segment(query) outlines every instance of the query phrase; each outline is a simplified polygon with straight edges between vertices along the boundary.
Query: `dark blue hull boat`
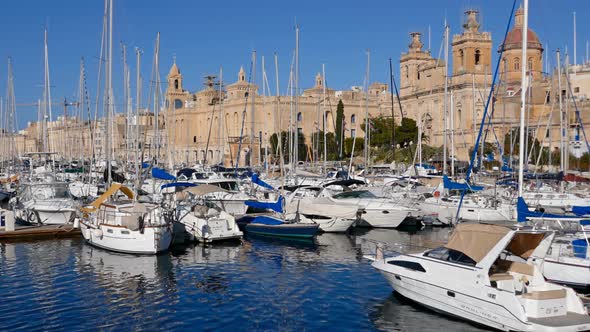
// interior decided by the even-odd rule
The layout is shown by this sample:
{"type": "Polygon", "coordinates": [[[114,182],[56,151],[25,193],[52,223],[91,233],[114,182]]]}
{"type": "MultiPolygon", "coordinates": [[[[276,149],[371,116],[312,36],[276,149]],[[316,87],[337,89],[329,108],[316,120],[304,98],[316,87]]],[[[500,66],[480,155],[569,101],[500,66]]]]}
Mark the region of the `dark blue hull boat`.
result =
{"type": "Polygon", "coordinates": [[[242,230],[248,233],[267,236],[277,237],[300,238],[300,239],[307,238],[313,238],[317,233],[319,228],[319,224],[293,223],[285,222],[278,218],[264,215],[262,216],[257,216],[253,218],[243,218],[237,222],[242,230]]]}

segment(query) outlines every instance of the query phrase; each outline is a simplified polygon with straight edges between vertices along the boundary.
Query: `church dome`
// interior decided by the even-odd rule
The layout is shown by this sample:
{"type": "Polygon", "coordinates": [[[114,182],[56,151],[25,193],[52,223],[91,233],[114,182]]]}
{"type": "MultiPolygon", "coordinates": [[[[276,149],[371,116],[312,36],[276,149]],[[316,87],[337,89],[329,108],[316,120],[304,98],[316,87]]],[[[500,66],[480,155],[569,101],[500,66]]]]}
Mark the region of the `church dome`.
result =
{"type": "MultiPolygon", "coordinates": [[[[522,44],[523,20],[524,12],[522,8],[519,8],[515,14],[515,24],[512,30],[510,30],[506,36],[505,46],[505,50],[522,49],[522,44]]],[[[543,50],[542,45],[536,33],[529,28],[528,27],[527,42],[527,49],[532,49],[543,50]]],[[[501,44],[498,50],[499,52],[503,49],[501,44]]]]}

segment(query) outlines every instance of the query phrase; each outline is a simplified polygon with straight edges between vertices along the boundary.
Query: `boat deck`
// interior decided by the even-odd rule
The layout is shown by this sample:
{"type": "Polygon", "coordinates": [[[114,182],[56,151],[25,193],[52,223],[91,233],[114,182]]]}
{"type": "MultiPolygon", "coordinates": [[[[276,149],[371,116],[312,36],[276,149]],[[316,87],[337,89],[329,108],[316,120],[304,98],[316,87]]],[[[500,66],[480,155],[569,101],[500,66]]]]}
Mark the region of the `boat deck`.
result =
{"type": "Polygon", "coordinates": [[[81,235],[81,232],[79,228],[75,228],[71,225],[39,225],[41,226],[33,225],[16,225],[15,230],[13,231],[5,231],[5,227],[0,227],[0,241],[13,241],[42,238],[53,238],[58,237],[62,238],[67,237],[77,237],[81,235]]]}
{"type": "Polygon", "coordinates": [[[580,325],[585,324],[590,324],[590,316],[571,312],[568,312],[567,315],[554,317],[542,318],[530,318],[528,319],[530,323],[551,327],[563,327],[580,325]]]}

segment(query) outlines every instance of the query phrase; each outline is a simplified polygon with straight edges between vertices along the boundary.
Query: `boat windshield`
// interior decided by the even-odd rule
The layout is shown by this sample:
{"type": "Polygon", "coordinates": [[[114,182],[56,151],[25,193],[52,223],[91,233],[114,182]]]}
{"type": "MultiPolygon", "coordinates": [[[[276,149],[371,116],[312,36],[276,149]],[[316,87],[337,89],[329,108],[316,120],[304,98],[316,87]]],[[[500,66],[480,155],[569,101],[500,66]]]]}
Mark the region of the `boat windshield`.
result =
{"type": "Polygon", "coordinates": [[[209,183],[212,185],[214,185],[226,190],[231,191],[239,191],[238,185],[237,182],[233,181],[227,181],[223,182],[209,183]]]}
{"type": "Polygon", "coordinates": [[[477,265],[475,261],[461,252],[456,250],[451,249],[444,247],[440,247],[428,251],[423,255],[426,257],[437,259],[463,265],[473,266],[477,265]]]}
{"type": "Polygon", "coordinates": [[[332,197],[336,199],[357,198],[378,198],[374,194],[368,191],[364,190],[359,190],[361,191],[357,191],[343,192],[335,195],[332,197]]]}

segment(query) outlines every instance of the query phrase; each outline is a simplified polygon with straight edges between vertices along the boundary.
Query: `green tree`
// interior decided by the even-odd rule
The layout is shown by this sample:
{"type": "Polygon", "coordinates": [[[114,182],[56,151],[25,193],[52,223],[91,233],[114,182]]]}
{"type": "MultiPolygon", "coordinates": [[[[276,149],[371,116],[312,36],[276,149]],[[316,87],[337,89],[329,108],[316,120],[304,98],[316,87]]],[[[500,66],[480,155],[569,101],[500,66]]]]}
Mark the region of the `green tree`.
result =
{"type": "Polygon", "coordinates": [[[343,140],[343,135],[342,137],[343,132],[344,112],[344,105],[342,101],[343,100],[339,100],[337,107],[336,114],[336,120],[335,131],[336,129],[335,137],[337,145],[340,151],[339,152],[339,156],[341,155],[342,149],[339,148],[342,146],[343,140]]]}
{"type": "MultiPolygon", "coordinates": [[[[361,152],[363,151],[364,145],[364,139],[362,138],[358,138],[357,136],[355,144],[354,145],[355,156],[362,156],[361,152]]],[[[350,138],[346,138],[344,143],[346,156],[350,157],[352,150],[353,143],[354,139],[353,137],[348,137],[350,138]]]]}
{"type": "MultiPolygon", "coordinates": [[[[281,131],[281,136],[282,150],[284,161],[285,163],[289,161],[290,150],[289,137],[289,132],[285,131],[281,131]]],[[[307,158],[307,146],[305,143],[305,135],[300,133],[298,136],[299,145],[298,143],[298,161],[305,161],[307,158]]],[[[278,147],[278,137],[277,133],[273,133],[270,138],[270,142],[272,151],[271,153],[273,157],[278,159],[279,154],[278,147]]]]}

